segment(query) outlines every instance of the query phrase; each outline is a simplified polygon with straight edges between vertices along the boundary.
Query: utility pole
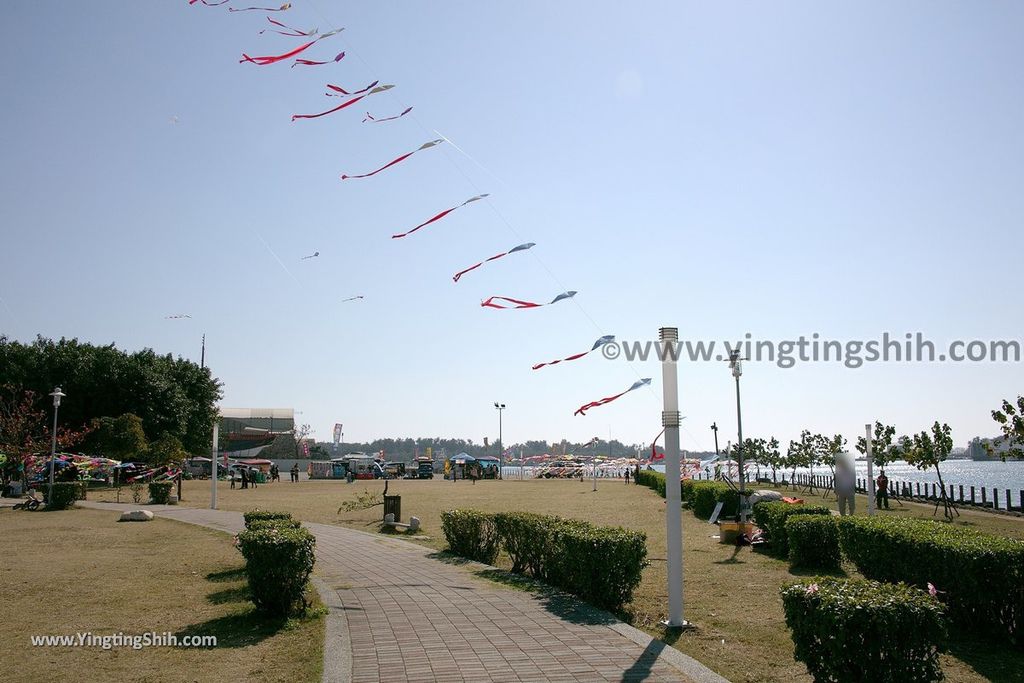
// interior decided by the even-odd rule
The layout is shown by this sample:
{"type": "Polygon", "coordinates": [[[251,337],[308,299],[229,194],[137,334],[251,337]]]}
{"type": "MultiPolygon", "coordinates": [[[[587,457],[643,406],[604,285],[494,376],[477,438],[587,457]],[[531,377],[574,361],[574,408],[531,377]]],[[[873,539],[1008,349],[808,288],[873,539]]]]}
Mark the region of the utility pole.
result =
{"type": "Polygon", "coordinates": [[[711,426],[711,430],[713,431],[714,435],[715,448],[716,456],[720,456],[719,446],[718,441],[718,429],[717,424],[715,421],[711,426]]]}
{"type": "Polygon", "coordinates": [[[201,357],[201,368],[205,368],[205,332],[202,336],[201,357]]]}
{"type": "Polygon", "coordinates": [[[502,426],[502,413],[506,406],[505,404],[496,402],[495,401],[494,406],[498,411],[499,415],[499,421],[498,458],[499,462],[498,471],[498,479],[502,480],[503,455],[502,426]]]}

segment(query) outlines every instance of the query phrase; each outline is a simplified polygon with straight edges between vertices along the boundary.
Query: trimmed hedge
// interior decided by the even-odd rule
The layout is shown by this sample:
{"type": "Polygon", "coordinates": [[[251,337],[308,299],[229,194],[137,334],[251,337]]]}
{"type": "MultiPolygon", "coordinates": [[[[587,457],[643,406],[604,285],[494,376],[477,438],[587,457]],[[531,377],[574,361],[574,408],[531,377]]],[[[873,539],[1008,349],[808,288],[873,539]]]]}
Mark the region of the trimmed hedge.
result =
{"type": "Polygon", "coordinates": [[[495,526],[493,515],[469,509],[457,509],[441,512],[442,530],[448,543],[450,552],[486,564],[493,564],[500,549],[498,536],[495,526]]]}
{"type": "Polygon", "coordinates": [[[805,567],[829,570],[836,570],[840,568],[841,558],[838,523],[833,516],[817,514],[798,514],[787,516],[785,526],[789,549],[789,561],[793,567],[805,567]]]}
{"type": "Polygon", "coordinates": [[[788,556],[789,551],[788,538],[786,527],[787,518],[792,515],[831,515],[829,508],[820,505],[798,504],[790,504],[780,501],[760,501],[753,506],[753,516],[755,524],[766,533],[771,543],[772,550],[782,556],[788,556]]]}
{"type": "MultiPolygon", "coordinates": [[[[651,488],[663,498],[666,498],[666,478],[663,473],[651,470],[641,470],[636,476],[636,480],[638,484],[651,488]]],[[[697,482],[691,479],[685,479],[680,482],[681,490],[681,502],[692,505],[693,501],[694,486],[697,482]]]]}
{"type": "Polygon", "coordinates": [[[292,520],[292,513],[278,511],[260,510],[258,508],[244,513],[243,518],[247,530],[254,521],[280,520],[292,520]]]}
{"type": "Polygon", "coordinates": [[[937,682],[943,677],[938,658],[938,648],[945,636],[945,623],[942,605],[923,591],[903,584],[888,584],[871,581],[815,577],[784,587],[781,592],[786,622],[795,646],[795,658],[805,664],[816,682],[837,682],[858,681],[876,683],[937,682]]]}
{"type": "Polygon", "coordinates": [[[248,524],[247,529],[251,530],[276,528],[293,529],[301,528],[301,521],[288,518],[274,518],[272,519],[259,519],[253,520],[248,524]]]}
{"type": "Polygon", "coordinates": [[[615,610],[630,602],[646,565],[646,535],[642,532],[613,527],[599,527],[584,521],[530,513],[500,513],[490,516],[471,510],[454,510],[442,514],[442,526],[453,552],[474,559],[478,558],[456,549],[446,526],[446,516],[450,516],[452,529],[463,529],[467,538],[459,543],[470,550],[486,545],[480,538],[487,538],[479,529],[490,521],[497,534],[490,563],[497,554],[499,543],[510,556],[513,572],[525,574],[571,593],[599,607],[615,610]]]}
{"type": "Polygon", "coordinates": [[[173,482],[167,481],[153,482],[148,484],[150,497],[153,503],[158,504],[167,504],[173,487],[173,482]]]}
{"type": "Polygon", "coordinates": [[[237,537],[237,544],[246,560],[246,570],[251,598],[257,609],[275,616],[284,616],[304,612],[307,605],[305,595],[308,579],[315,562],[315,536],[306,529],[263,526],[241,532],[237,537]]]}
{"type": "Polygon", "coordinates": [[[961,628],[1002,637],[1021,645],[1024,632],[1024,542],[934,521],[882,516],[869,517],[846,517],[839,521],[842,550],[862,574],[871,579],[895,582],[899,580],[924,589],[931,582],[939,592],[939,597],[948,606],[950,618],[961,628]]]}
{"type": "Polygon", "coordinates": [[[719,516],[720,519],[735,518],[739,512],[739,494],[725,483],[716,481],[697,481],[692,483],[692,505],[694,516],[706,520],[710,518],[718,502],[724,502],[723,508],[719,516]]]}
{"type": "Polygon", "coordinates": [[[51,510],[62,510],[71,508],[76,500],[80,499],[82,487],[79,482],[56,482],[51,486],[49,483],[43,484],[47,492],[46,499],[46,509],[51,510]]]}

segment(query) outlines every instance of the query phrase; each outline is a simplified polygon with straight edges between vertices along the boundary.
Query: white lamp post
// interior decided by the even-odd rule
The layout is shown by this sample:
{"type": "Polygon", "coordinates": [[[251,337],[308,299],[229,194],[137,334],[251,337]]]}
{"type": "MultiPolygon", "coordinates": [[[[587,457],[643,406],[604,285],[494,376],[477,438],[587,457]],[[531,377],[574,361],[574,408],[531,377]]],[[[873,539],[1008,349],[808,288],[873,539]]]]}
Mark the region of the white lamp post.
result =
{"type": "Polygon", "coordinates": [[[54,411],[54,419],[52,435],[51,456],[50,460],[49,477],[50,491],[49,496],[52,497],[52,487],[54,482],[55,455],[57,439],[57,423],[59,407],[62,399],[65,395],[59,386],[49,395],[53,397],[54,411]]]}
{"type": "Polygon", "coordinates": [[[662,365],[663,377],[663,404],[662,421],[665,439],[666,522],[667,544],[667,566],[669,609],[668,619],[664,624],[671,628],[687,628],[688,624],[683,617],[683,582],[681,502],[681,480],[679,430],[681,420],[678,398],[678,377],[676,359],[672,346],[678,343],[678,328],[660,328],[659,339],[664,348],[662,365]]]}
{"type": "Polygon", "coordinates": [[[737,417],[738,435],[737,458],[738,459],[739,475],[740,506],[741,524],[745,524],[747,520],[746,514],[745,477],[742,426],[740,399],[740,377],[742,373],[742,361],[739,357],[739,350],[733,350],[730,355],[730,366],[736,384],[737,417]]]}

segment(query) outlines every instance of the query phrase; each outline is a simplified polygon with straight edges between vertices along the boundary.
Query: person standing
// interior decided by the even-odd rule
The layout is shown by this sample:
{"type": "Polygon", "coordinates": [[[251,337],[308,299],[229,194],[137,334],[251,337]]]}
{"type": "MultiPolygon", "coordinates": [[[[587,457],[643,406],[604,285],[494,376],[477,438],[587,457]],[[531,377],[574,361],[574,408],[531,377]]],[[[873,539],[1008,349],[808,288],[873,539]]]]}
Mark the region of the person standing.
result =
{"type": "Polygon", "coordinates": [[[297,463],[294,463],[290,471],[291,475],[291,482],[298,482],[299,478],[299,469],[297,463]]]}
{"type": "Polygon", "coordinates": [[[876,508],[881,509],[884,501],[884,508],[889,510],[888,479],[883,469],[876,480],[876,508]]]}
{"type": "Polygon", "coordinates": [[[629,469],[625,469],[625,484],[629,486],[630,480],[630,473],[629,469]]]}
{"type": "Polygon", "coordinates": [[[856,483],[855,470],[846,455],[837,457],[835,471],[835,490],[838,501],[839,512],[841,516],[851,515],[855,514],[855,497],[856,483]]]}
{"type": "Polygon", "coordinates": [[[247,489],[248,487],[249,478],[247,468],[241,467],[239,471],[241,479],[241,489],[247,489]]]}

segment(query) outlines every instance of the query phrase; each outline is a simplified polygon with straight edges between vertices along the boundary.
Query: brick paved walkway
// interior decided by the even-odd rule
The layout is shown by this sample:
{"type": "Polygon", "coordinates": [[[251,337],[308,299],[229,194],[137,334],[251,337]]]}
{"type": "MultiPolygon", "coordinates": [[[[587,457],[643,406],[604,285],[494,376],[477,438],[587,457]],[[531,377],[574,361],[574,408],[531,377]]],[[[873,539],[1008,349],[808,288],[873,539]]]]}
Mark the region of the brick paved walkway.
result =
{"type": "MultiPolygon", "coordinates": [[[[305,524],[316,535],[318,588],[335,592],[324,600],[344,616],[347,628],[341,638],[328,627],[328,641],[325,645],[325,680],[350,680],[356,683],[480,683],[636,681],[724,681],[699,663],[601,612],[565,596],[536,594],[505,587],[472,574],[483,565],[451,563],[430,549],[405,541],[324,524],[305,524]]],[[[235,533],[243,527],[241,513],[179,507],[82,503],[88,507],[123,510],[145,507],[159,516],[235,533]]]]}

